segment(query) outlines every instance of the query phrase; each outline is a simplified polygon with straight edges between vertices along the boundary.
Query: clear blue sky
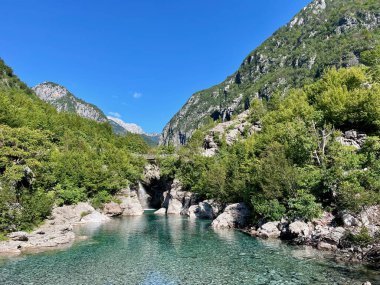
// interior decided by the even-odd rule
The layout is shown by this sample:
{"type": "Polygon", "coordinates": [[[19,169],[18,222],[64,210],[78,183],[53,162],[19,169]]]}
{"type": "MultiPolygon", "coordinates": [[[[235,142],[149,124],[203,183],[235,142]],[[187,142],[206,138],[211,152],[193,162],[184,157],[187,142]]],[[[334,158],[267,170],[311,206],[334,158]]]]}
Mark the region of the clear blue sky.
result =
{"type": "Polygon", "coordinates": [[[245,56],[267,38],[278,28],[288,22],[310,0],[45,0],[1,0],[0,55],[14,70],[16,74],[30,86],[46,81],[52,81],[64,85],[73,93],[79,97],[98,106],[107,114],[111,112],[119,113],[124,121],[137,123],[149,132],[160,132],[164,126],[194,92],[207,88],[222,81],[237,69],[245,56]]]}

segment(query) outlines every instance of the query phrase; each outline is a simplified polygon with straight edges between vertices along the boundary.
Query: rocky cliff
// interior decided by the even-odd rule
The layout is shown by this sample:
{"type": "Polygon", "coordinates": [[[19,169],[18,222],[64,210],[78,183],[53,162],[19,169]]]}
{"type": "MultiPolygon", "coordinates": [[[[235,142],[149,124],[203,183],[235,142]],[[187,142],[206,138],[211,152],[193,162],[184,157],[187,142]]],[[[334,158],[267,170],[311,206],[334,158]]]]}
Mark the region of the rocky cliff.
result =
{"type": "Polygon", "coordinates": [[[57,110],[61,112],[70,112],[75,113],[82,117],[97,121],[98,122],[106,122],[107,118],[101,110],[94,105],[88,103],[76,97],[71,93],[64,87],[58,84],[50,82],[44,82],[32,88],[32,89],[38,97],[44,101],[49,103],[56,107],[57,110]]]}
{"type": "Polygon", "coordinates": [[[280,91],[283,95],[286,90],[292,87],[298,87],[315,80],[322,74],[323,70],[331,66],[344,67],[358,65],[360,52],[374,47],[379,42],[380,34],[380,2],[368,0],[361,1],[353,0],[314,0],[295,16],[288,24],[277,31],[259,47],[253,51],[246,57],[237,71],[220,84],[194,94],[164,128],[160,143],[166,145],[170,143],[177,145],[184,144],[191,135],[193,131],[211,119],[216,120],[228,121],[234,114],[238,114],[249,108],[251,100],[255,98],[269,99],[275,92],[280,91]]]}

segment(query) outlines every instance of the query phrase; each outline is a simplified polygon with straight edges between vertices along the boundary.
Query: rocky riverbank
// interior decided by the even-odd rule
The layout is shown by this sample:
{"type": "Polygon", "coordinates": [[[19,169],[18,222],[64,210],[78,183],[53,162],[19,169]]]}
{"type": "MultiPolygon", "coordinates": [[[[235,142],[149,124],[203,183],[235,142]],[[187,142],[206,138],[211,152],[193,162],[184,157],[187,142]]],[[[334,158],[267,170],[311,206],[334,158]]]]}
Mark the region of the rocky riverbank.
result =
{"type": "Polygon", "coordinates": [[[17,255],[25,252],[36,251],[40,251],[70,246],[76,238],[73,227],[80,224],[95,223],[101,223],[106,222],[111,218],[95,210],[89,203],[80,203],[74,206],[66,206],[54,208],[50,217],[40,226],[35,230],[31,232],[14,232],[8,235],[9,240],[0,242],[0,254],[5,255],[17,255]]]}
{"type": "Polygon", "coordinates": [[[289,221],[285,219],[281,221],[269,222],[260,225],[245,227],[242,231],[252,236],[265,239],[280,239],[295,245],[306,245],[311,246],[320,250],[334,252],[337,261],[356,263],[361,262],[376,268],[380,270],[380,206],[372,206],[355,215],[346,213],[333,216],[331,213],[324,213],[320,219],[316,219],[310,222],[298,221],[289,221]]]}
{"type": "Polygon", "coordinates": [[[321,218],[308,222],[283,220],[252,225],[251,212],[249,207],[243,203],[229,204],[225,205],[214,200],[201,200],[196,194],[183,190],[179,181],[174,180],[168,190],[163,193],[162,209],[156,210],[155,214],[170,214],[185,215],[192,219],[206,219],[213,220],[211,225],[215,230],[224,229],[239,229],[252,236],[264,239],[279,239],[295,245],[305,245],[333,253],[338,261],[351,262],[362,262],[380,269],[380,206],[368,207],[358,214],[344,213],[334,214],[325,212],[321,218]]]}

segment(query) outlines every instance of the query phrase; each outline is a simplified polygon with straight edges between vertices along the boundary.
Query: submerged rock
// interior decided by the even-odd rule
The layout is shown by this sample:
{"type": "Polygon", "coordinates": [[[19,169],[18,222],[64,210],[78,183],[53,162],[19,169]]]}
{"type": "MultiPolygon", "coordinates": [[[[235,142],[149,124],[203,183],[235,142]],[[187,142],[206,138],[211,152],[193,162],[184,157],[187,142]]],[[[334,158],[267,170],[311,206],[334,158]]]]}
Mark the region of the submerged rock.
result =
{"type": "Polygon", "coordinates": [[[250,210],[249,209],[246,205],[245,203],[237,203],[235,204],[231,204],[226,207],[223,213],[218,216],[212,223],[212,227],[216,229],[221,228],[238,228],[246,226],[249,221],[250,214],[250,210]]]}

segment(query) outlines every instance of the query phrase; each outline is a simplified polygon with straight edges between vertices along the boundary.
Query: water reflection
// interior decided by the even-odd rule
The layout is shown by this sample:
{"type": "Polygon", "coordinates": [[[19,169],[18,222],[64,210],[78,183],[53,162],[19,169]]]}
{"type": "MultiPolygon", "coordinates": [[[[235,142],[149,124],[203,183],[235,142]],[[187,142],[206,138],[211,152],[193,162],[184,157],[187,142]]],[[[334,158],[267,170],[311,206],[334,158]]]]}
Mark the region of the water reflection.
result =
{"type": "Polygon", "coordinates": [[[314,250],[302,250],[287,246],[275,240],[260,241],[233,230],[213,230],[210,226],[210,221],[197,221],[175,216],[165,216],[145,215],[140,217],[120,218],[98,227],[94,226],[84,226],[76,229],[79,234],[91,236],[89,240],[77,243],[68,250],[49,254],[45,253],[29,256],[0,265],[0,285],[44,284],[49,285],[86,284],[97,285],[152,284],[156,285],[171,284],[181,285],[192,284],[333,284],[360,284],[367,280],[379,285],[380,281],[378,273],[360,268],[350,268],[320,259],[314,250]]]}

